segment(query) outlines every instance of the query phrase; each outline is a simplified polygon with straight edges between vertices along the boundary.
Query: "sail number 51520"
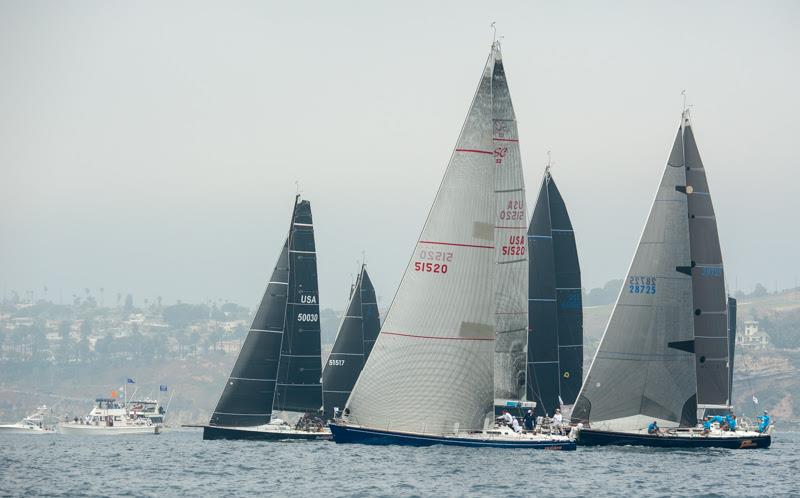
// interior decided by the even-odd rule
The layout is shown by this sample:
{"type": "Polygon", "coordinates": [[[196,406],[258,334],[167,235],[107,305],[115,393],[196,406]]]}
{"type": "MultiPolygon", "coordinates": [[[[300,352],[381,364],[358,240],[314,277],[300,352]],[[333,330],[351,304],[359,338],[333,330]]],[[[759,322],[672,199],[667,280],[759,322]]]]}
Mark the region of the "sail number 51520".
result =
{"type": "Polygon", "coordinates": [[[416,261],[414,264],[414,270],[418,272],[424,272],[445,274],[448,270],[448,265],[444,264],[425,262],[416,261]]]}

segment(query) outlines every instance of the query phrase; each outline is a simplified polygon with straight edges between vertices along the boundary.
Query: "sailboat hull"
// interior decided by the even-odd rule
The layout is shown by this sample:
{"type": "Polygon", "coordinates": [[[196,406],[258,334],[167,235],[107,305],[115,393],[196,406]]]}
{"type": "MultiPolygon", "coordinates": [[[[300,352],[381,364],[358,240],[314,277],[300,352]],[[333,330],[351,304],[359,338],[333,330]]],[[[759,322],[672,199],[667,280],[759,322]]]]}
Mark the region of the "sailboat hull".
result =
{"type": "Polygon", "coordinates": [[[315,432],[296,430],[269,430],[243,427],[243,428],[208,426],[203,426],[203,440],[250,440],[273,441],[302,440],[331,440],[331,433],[326,430],[315,432]]]}
{"type": "Polygon", "coordinates": [[[586,429],[582,429],[578,432],[577,441],[579,445],[588,446],[604,446],[608,445],[657,447],[664,448],[712,448],[749,449],[768,448],[771,444],[771,435],[720,436],[714,435],[705,436],[699,435],[660,435],[640,434],[586,429]]]}
{"type": "Polygon", "coordinates": [[[567,451],[576,449],[576,443],[571,440],[542,439],[515,437],[492,437],[479,434],[472,436],[451,436],[433,435],[399,432],[331,424],[330,427],[335,443],[349,443],[373,445],[396,445],[421,447],[439,445],[474,447],[517,448],[559,450],[567,451]]]}

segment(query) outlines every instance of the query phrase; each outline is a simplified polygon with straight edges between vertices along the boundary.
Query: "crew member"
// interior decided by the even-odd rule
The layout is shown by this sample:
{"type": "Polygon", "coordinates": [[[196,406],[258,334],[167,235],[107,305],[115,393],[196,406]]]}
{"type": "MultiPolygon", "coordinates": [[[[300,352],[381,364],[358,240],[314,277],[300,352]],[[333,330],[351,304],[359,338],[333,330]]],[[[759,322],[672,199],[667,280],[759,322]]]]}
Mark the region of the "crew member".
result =
{"type": "Polygon", "coordinates": [[[514,418],[511,415],[507,410],[504,410],[502,416],[500,417],[503,422],[510,427],[514,418]]]}
{"type": "Polygon", "coordinates": [[[648,425],[647,430],[648,434],[654,435],[660,433],[660,429],[658,426],[656,421],[654,421],[648,425]]]}
{"type": "Polygon", "coordinates": [[[523,423],[525,430],[530,431],[534,430],[535,423],[535,419],[532,410],[528,409],[526,413],[523,420],[523,423]]]}
{"type": "Polygon", "coordinates": [[[771,420],[770,416],[768,415],[767,410],[764,410],[763,415],[757,418],[758,420],[762,420],[757,430],[759,433],[763,433],[767,431],[769,427],[771,420]]]}

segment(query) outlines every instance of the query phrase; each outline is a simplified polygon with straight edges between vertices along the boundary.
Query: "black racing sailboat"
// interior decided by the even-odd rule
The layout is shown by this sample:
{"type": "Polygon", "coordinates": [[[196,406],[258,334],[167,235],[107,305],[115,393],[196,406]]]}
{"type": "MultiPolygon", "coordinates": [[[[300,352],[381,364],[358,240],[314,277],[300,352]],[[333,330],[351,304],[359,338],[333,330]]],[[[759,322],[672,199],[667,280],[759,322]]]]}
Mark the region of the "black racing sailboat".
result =
{"type": "Polygon", "coordinates": [[[336,413],[343,409],[359,375],[371,351],[380,330],[380,319],[375,290],[368,274],[365,264],[362,264],[360,273],[351,289],[349,302],[339,328],[333,347],[323,370],[323,417],[327,420],[335,418],[336,413]]]}
{"type": "Polygon", "coordinates": [[[729,315],[718,230],[705,170],[698,151],[688,114],[685,110],[647,222],[622,289],[572,413],[572,422],[589,425],[579,430],[578,442],[589,445],[632,445],[691,448],[696,447],[761,448],[770,446],[771,435],[746,430],[730,431],[697,429],[698,410],[730,407],[731,357],[729,315]]]}
{"type": "Polygon", "coordinates": [[[534,413],[538,416],[552,416],[558,407],[575,403],[581,385],[583,368],[583,320],[580,269],[574,232],[564,201],[547,165],[527,234],[530,251],[528,310],[528,360],[527,399],[536,402],[534,413]]]}
{"type": "Polygon", "coordinates": [[[295,201],[289,232],[249,331],[208,425],[204,426],[204,439],[249,439],[272,440],[295,439],[317,439],[329,437],[330,433],[322,428],[309,426],[299,427],[291,426],[275,415],[317,413],[322,405],[320,324],[316,256],[311,207],[309,201],[300,199],[299,194],[295,201]]]}

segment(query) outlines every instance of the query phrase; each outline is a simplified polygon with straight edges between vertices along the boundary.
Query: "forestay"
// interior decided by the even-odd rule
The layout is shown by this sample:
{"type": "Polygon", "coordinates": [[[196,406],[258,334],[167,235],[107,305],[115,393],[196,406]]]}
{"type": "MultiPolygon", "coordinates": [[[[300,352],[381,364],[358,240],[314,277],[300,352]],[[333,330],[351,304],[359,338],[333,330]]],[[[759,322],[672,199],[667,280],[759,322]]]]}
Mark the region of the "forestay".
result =
{"type": "Polygon", "coordinates": [[[499,52],[494,48],[485,68],[465,122],[419,239],[372,352],[348,401],[351,421],[364,426],[384,429],[439,434],[483,428],[485,419],[491,416],[494,390],[493,381],[495,293],[494,289],[496,204],[495,193],[495,161],[492,112],[492,85],[494,64],[499,52]]]}

